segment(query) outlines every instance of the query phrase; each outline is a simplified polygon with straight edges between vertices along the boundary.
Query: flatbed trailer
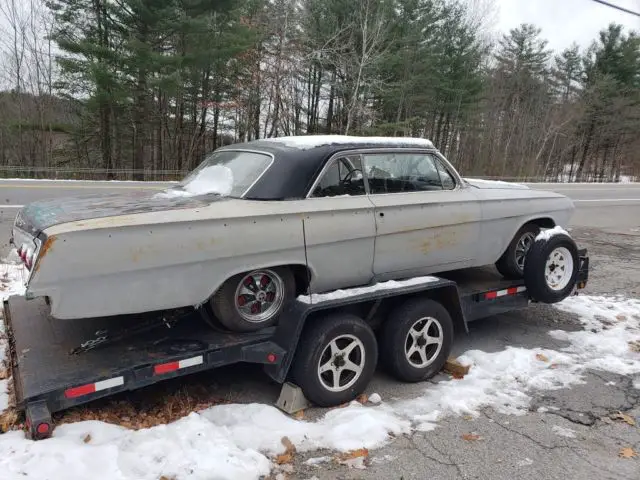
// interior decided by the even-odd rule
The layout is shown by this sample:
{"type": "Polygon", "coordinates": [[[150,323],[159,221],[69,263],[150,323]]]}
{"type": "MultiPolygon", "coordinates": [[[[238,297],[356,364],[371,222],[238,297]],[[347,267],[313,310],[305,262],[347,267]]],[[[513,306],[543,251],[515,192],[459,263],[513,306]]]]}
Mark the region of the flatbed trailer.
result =
{"type": "MultiPolygon", "coordinates": [[[[194,310],[173,324],[162,317],[148,330],[111,342],[103,341],[120,328],[124,333],[132,324],[132,318],[58,321],[49,318],[47,301],[41,299],[27,300],[23,297],[12,297],[4,302],[5,319],[9,340],[15,399],[18,409],[25,411],[28,434],[34,439],[47,438],[53,430],[52,413],[122,392],[135,390],[164,380],[240,362],[263,364],[265,373],[278,383],[288,382],[295,355],[308,356],[310,331],[322,331],[322,325],[340,325],[340,321],[362,324],[378,333],[378,342],[388,342],[389,323],[397,309],[428,302],[444,307],[455,330],[468,330],[467,322],[526,307],[532,300],[522,280],[504,280],[491,268],[458,271],[408,282],[392,282],[389,287],[356,289],[343,295],[298,297],[281,315],[278,325],[253,333],[232,333],[208,324],[194,310]]],[[[575,289],[584,288],[588,277],[589,261],[586,250],[580,250],[580,266],[575,289]]],[[[363,386],[347,391],[344,395],[313,403],[324,404],[339,403],[358,394],[367,386],[368,378],[363,386]]],[[[448,343],[444,341],[441,354],[449,356],[448,343]]],[[[437,371],[432,371],[423,377],[434,376],[437,371]]],[[[442,328],[446,329],[446,322],[441,319],[442,328]]],[[[381,361],[386,351],[381,347],[381,361]]],[[[377,346],[372,354],[377,359],[377,346]]]]}

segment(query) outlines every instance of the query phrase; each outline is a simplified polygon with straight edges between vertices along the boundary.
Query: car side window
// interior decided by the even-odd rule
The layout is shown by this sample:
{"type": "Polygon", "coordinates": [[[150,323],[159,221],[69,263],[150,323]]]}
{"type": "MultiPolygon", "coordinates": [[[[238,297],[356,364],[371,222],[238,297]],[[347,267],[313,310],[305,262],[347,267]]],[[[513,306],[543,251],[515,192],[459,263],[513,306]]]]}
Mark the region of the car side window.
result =
{"type": "Polygon", "coordinates": [[[398,193],[420,191],[443,190],[443,186],[437,165],[435,157],[429,154],[400,153],[396,154],[374,154],[364,155],[364,163],[368,179],[370,194],[398,193]]]}
{"type": "Polygon", "coordinates": [[[454,179],[450,172],[446,168],[442,162],[437,158],[433,158],[444,190],[450,190],[454,189],[456,184],[454,179]]]}
{"type": "Polygon", "coordinates": [[[353,196],[366,194],[364,179],[362,172],[362,160],[359,155],[353,155],[335,159],[323,173],[310,196],[313,198],[322,197],[328,197],[348,195],[353,196]]]}

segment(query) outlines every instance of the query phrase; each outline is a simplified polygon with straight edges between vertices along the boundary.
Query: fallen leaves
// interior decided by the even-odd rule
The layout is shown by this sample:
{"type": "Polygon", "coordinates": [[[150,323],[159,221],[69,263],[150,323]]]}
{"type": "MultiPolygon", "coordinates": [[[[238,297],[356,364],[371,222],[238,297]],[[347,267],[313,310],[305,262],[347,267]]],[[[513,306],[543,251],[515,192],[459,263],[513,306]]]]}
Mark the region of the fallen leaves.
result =
{"type": "Polygon", "coordinates": [[[482,440],[482,438],[480,435],[473,433],[466,433],[461,435],[461,438],[466,441],[475,441],[482,440]]]}
{"type": "Polygon", "coordinates": [[[628,342],[630,350],[633,352],[640,353],[640,340],[635,340],[637,341],[630,341],[628,342]]]}
{"type": "Polygon", "coordinates": [[[611,419],[624,422],[632,426],[636,425],[634,418],[626,414],[619,411],[618,412],[611,414],[610,417],[611,419]]]}
{"type": "Polygon", "coordinates": [[[463,365],[456,359],[450,356],[445,363],[443,370],[453,376],[454,379],[462,379],[466,375],[467,375],[470,369],[470,365],[463,365]]]}
{"type": "Polygon", "coordinates": [[[536,359],[543,362],[549,362],[549,358],[543,354],[542,353],[538,353],[537,355],[536,353],[536,359]]]}
{"type": "Polygon", "coordinates": [[[285,452],[276,456],[275,462],[279,465],[292,462],[296,449],[293,444],[287,436],[281,438],[281,442],[285,448],[285,452]]]}
{"type": "Polygon", "coordinates": [[[84,437],[83,441],[85,444],[90,442],[92,438],[90,434],[88,434],[84,437]]]}
{"type": "Polygon", "coordinates": [[[367,394],[360,394],[356,399],[358,402],[364,405],[365,404],[368,402],[368,398],[367,394]]]}
{"type": "Polygon", "coordinates": [[[215,405],[226,403],[226,401],[216,397],[208,388],[195,385],[178,388],[176,391],[167,386],[164,390],[161,386],[148,391],[140,391],[131,395],[128,400],[118,399],[106,399],[89,407],[83,406],[74,408],[55,415],[54,420],[57,425],[88,420],[95,420],[118,425],[135,430],[152,427],[158,425],[167,424],[186,416],[190,413],[200,411],[215,405]]]}
{"type": "Polygon", "coordinates": [[[296,412],[292,415],[298,420],[300,420],[304,419],[304,410],[300,410],[296,412]]]}
{"type": "Polygon", "coordinates": [[[638,456],[637,453],[633,448],[629,447],[625,447],[620,450],[620,451],[618,455],[619,457],[624,458],[634,458],[638,456]]]}
{"type": "Polygon", "coordinates": [[[368,449],[364,448],[360,448],[362,449],[353,450],[337,456],[336,459],[337,463],[341,465],[345,465],[351,468],[361,469],[365,469],[367,464],[369,454],[368,449]]]}
{"type": "Polygon", "coordinates": [[[0,414],[0,433],[5,433],[15,428],[18,423],[19,417],[17,412],[14,408],[9,408],[0,414]]]}

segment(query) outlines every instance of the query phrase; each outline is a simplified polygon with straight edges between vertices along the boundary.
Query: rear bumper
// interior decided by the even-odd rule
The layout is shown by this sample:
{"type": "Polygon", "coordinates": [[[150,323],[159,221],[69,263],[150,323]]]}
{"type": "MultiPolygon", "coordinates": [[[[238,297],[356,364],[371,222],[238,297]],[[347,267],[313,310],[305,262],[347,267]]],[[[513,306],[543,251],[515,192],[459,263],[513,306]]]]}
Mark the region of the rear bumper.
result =
{"type": "Polygon", "coordinates": [[[589,271],[589,259],[586,247],[585,249],[578,250],[579,260],[579,268],[578,275],[576,283],[578,289],[584,289],[588,283],[589,271]]]}

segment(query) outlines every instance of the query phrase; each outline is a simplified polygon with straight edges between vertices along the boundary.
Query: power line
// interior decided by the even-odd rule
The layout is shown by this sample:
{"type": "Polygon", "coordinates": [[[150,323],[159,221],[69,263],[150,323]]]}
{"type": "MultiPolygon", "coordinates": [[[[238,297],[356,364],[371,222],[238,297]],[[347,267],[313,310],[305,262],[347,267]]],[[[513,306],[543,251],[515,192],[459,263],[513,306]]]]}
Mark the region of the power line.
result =
{"type": "Polygon", "coordinates": [[[640,17],[640,13],[615,5],[606,1],[602,0],[592,0],[595,2],[615,9],[635,16],[640,17]]]}

